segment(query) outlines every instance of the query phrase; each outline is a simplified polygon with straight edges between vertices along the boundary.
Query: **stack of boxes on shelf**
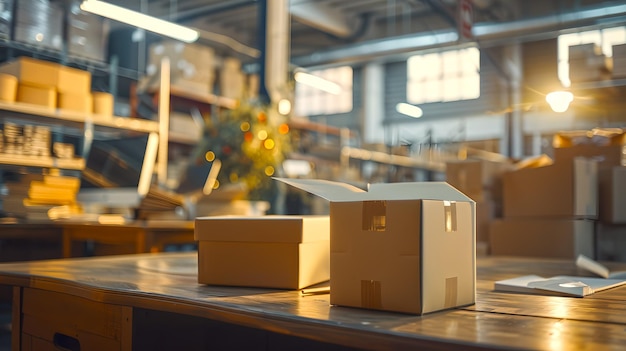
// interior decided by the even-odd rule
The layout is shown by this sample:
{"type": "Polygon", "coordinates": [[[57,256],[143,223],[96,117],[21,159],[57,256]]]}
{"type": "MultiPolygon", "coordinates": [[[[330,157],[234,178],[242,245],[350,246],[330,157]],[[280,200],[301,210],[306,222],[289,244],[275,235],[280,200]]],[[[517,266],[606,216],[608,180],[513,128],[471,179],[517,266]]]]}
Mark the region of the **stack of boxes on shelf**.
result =
{"type": "MultiPolygon", "coordinates": [[[[61,65],[56,63],[25,57],[21,57],[13,61],[0,65],[0,73],[17,78],[18,85],[14,101],[88,114],[94,113],[107,116],[111,116],[113,112],[113,99],[111,94],[103,92],[91,92],[91,76],[90,72],[61,65]]],[[[9,102],[12,97],[8,96],[9,102]]]]}
{"type": "Polygon", "coordinates": [[[597,161],[598,169],[598,182],[596,186],[598,190],[598,220],[596,224],[596,251],[598,259],[613,260],[626,260],[626,253],[618,249],[626,243],[626,200],[624,196],[626,192],[626,130],[616,128],[612,129],[595,129],[588,131],[562,133],[555,136],[554,144],[555,148],[554,153],[555,161],[560,162],[578,156],[589,157],[597,161]]]}
{"type": "Polygon", "coordinates": [[[625,223],[626,207],[618,191],[624,185],[623,156],[624,132],[620,130],[607,130],[595,129],[590,131],[559,133],[554,136],[554,160],[545,155],[532,165],[525,164],[503,176],[503,209],[504,219],[492,222],[490,234],[491,252],[496,255],[515,255],[543,257],[575,258],[579,253],[591,257],[599,256],[606,241],[602,239],[602,233],[607,227],[601,223],[625,223]]]}
{"type": "Polygon", "coordinates": [[[242,70],[241,61],[233,57],[220,58],[215,53],[214,49],[200,44],[187,44],[176,41],[167,40],[150,45],[149,57],[146,77],[139,82],[139,91],[156,91],[159,87],[160,68],[164,57],[170,60],[170,84],[174,95],[187,93],[191,95],[205,94],[214,94],[231,99],[240,99],[244,91],[246,78],[242,70]],[[216,76],[216,69],[220,71],[216,76]],[[217,91],[215,88],[217,82],[217,91]]]}
{"type": "Polygon", "coordinates": [[[569,47],[569,74],[571,82],[584,82],[604,80],[610,78],[614,66],[611,58],[604,55],[600,47],[596,44],[583,44],[581,45],[574,45],[569,47]]]}
{"type": "Polygon", "coordinates": [[[613,70],[612,74],[613,78],[626,78],[626,44],[619,45],[612,45],[613,55],[613,70]]]}
{"type": "Polygon", "coordinates": [[[31,220],[46,220],[59,218],[67,215],[71,213],[77,213],[81,211],[77,204],[76,195],[79,189],[80,181],[78,177],[64,176],[52,172],[49,174],[26,174],[20,175],[18,179],[14,181],[8,181],[4,183],[5,190],[2,196],[2,207],[3,211],[10,215],[31,220]]]}
{"type": "Polygon", "coordinates": [[[505,158],[491,160],[481,159],[472,159],[446,162],[446,181],[472,199],[476,202],[476,246],[478,255],[485,255],[489,253],[489,228],[492,221],[502,217],[502,178],[504,173],[512,169],[512,165],[511,161],[505,158]]]}
{"type": "Polygon", "coordinates": [[[144,90],[153,91],[158,90],[161,64],[163,58],[168,58],[170,62],[170,84],[172,88],[192,94],[212,94],[215,80],[215,54],[213,49],[209,47],[197,44],[187,44],[177,41],[163,41],[158,43],[152,44],[149,50],[149,57],[147,69],[147,75],[140,83],[140,87],[144,90]]]}

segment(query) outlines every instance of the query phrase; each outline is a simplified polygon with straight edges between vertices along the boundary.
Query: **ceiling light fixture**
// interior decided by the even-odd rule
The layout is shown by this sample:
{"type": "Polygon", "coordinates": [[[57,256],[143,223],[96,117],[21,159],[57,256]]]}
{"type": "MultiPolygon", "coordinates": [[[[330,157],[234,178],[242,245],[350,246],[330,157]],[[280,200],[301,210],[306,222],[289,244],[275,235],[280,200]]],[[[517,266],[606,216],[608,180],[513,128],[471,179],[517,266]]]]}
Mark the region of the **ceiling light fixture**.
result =
{"type": "Polygon", "coordinates": [[[396,111],[402,114],[415,118],[419,118],[423,116],[423,110],[419,107],[418,106],[406,103],[398,103],[396,106],[396,111]]]}
{"type": "Polygon", "coordinates": [[[322,90],[331,94],[338,95],[341,93],[341,88],[338,84],[318,76],[308,73],[301,71],[295,72],[294,78],[297,82],[303,84],[322,90]]]}
{"type": "Polygon", "coordinates": [[[574,97],[572,93],[568,91],[555,91],[546,95],[546,100],[554,112],[561,113],[567,111],[571,102],[572,102],[574,97]]]}
{"type": "Polygon", "coordinates": [[[190,28],[150,16],[131,10],[105,2],[96,0],[84,0],[80,6],[81,10],[102,16],[147,30],[161,35],[166,36],[189,43],[196,41],[199,36],[198,32],[190,28]]]}

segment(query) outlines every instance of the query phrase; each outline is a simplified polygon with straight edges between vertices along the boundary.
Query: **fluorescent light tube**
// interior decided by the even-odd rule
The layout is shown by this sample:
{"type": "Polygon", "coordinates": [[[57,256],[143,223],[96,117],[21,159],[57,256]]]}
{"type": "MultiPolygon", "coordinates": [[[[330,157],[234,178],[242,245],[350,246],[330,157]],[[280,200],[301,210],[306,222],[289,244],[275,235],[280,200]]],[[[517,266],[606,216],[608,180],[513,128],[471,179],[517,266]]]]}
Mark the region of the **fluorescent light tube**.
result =
{"type": "Polygon", "coordinates": [[[423,116],[423,112],[421,108],[417,106],[406,103],[398,103],[396,106],[396,111],[402,114],[415,118],[419,118],[423,116]]]}
{"type": "Polygon", "coordinates": [[[159,34],[189,43],[196,41],[199,36],[198,32],[192,29],[170,22],[163,20],[105,2],[96,0],[84,0],[80,6],[81,10],[102,16],[159,34]]]}
{"type": "Polygon", "coordinates": [[[299,71],[295,73],[294,78],[297,82],[322,90],[331,94],[338,95],[341,93],[341,88],[338,84],[315,75],[305,72],[299,71]]]}

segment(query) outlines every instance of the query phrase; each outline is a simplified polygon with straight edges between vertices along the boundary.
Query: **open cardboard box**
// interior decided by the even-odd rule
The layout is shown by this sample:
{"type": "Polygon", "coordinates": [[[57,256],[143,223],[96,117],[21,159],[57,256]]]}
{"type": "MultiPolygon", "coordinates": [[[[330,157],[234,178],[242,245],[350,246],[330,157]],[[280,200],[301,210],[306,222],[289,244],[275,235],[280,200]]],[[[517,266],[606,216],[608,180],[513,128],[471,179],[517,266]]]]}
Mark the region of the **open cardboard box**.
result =
{"type": "Polygon", "coordinates": [[[329,216],[289,216],[269,215],[267,216],[220,216],[198,217],[195,222],[194,236],[198,243],[198,283],[205,284],[288,289],[300,289],[329,280],[329,216]]]}
{"type": "Polygon", "coordinates": [[[447,183],[437,182],[371,184],[367,192],[346,184],[321,180],[276,178],[283,182],[326,199],[330,201],[330,284],[331,288],[330,303],[336,305],[419,314],[472,304],[475,302],[475,202],[447,183]]]}

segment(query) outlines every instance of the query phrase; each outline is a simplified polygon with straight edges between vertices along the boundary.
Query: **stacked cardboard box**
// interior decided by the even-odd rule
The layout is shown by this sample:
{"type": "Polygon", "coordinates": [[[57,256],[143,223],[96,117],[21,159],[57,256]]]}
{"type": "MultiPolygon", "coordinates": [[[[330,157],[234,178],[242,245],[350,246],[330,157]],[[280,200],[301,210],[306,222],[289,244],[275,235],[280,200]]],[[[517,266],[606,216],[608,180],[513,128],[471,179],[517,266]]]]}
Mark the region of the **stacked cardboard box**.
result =
{"type": "Polygon", "coordinates": [[[613,70],[612,74],[613,78],[626,78],[626,44],[622,44],[620,45],[613,45],[612,50],[613,48],[613,70]]]}
{"type": "Polygon", "coordinates": [[[6,182],[4,186],[6,190],[2,197],[2,207],[5,212],[15,216],[33,220],[48,219],[55,219],[59,211],[76,213],[80,211],[76,201],[76,196],[81,181],[76,177],[47,174],[24,174],[16,181],[10,182],[6,182]]]}
{"type": "Polygon", "coordinates": [[[157,89],[159,85],[160,70],[162,59],[167,57],[170,62],[170,83],[173,90],[176,89],[184,92],[209,94],[213,92],[213,87],[215,79],[215,58],[214,50],[209,47],[197,44],[187,44],[174,40],[161,42],[151,45],[149,52],[149,57],[147,71],[147,77],[139,84],[143,89],[152,90],[157,89]]]}
{"type": "Polygon", "coordinates": [[[109,30],[109,23],[103,17],[83,12],[75,5],[68,15],[68,23],[67,30],[69,39],[67,45],[68,53],[75,57],[91,59],[104,62],[106,59],[106,53],[107,41],[109,30]]]}
{"type": "Polygon", "coordinates": [[[569,46],[569,70],[570,80],[573,82],[582,82],[602,80],[610,77],[610,74],[613,68],[613,62],[611,58],[604,55],[598,45],[594,44],[582,44],[582,45],[569,46]]]}
{"type": "Polygon", "coordinates": [[[61,109],[74,111],[88,114],[93,112],[100,113],[110,113],[113,109],[113,101],[108,93],[97,93],[106,98],[99,100],[100,104],[94,104],[91,89],[91,76],[90,72],[61,65],[56,63],[25,57],[20,57],[15,60],[0,65],[0,73],[16,77],[18,81],[18,86],[16,100],[20,102],[61,109]],[[94,112],[94,107],[98,108],[94,112]]]}
{"type": "Polygon", "coordinates": [[[489,226],[492,221],[502,216],[502,178],[503,174],[511,169],[512,164],[509,160],[503,159],[501,160],[468,160],[448,162],[446,165],[446,181],[469,197],[476,201],[476,236],[477,254],[487,254],[489,251],[489,226]]]}
{"type": "Polygon", "coordinates": [[[580,253],[595,258],[594,239],[594,221],[597,217],[597,161],[585,158],[577,158],[553,162],[546,162],[547,158],[543,155],[540,162],[525,162],[525,166],[507,173],[503,176],[503,218],[492,223],[490,230],[491,254],[496,255],[511,255],[545,257],[574,258],[580,253]]]}
{"type": "Polygon", "coordinates": [[[224,59],[219,74],[219,95],[225,97],[235,99],[241,99],[244,93],[245,81],[245,76],[242,70],[240,60],[230,57],[224,59]]]}

